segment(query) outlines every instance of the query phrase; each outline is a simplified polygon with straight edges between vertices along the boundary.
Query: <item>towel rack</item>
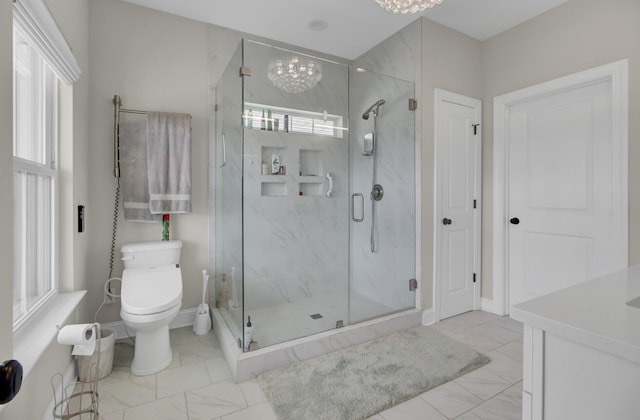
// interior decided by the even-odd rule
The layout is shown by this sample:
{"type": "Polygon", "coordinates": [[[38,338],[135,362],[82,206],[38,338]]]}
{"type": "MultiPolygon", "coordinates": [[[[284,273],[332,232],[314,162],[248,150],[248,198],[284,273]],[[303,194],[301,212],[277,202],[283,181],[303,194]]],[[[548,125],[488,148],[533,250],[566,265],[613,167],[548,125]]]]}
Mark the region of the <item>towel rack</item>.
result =
{"type": "Polygon", "coordinates": [[[139,114],[146,115],[148,111],[122,108],[122,98],[118,95],[114,95],[113,101],[114,107],[114,172],[114,177],[120,178],[120,168],[119,145],[119,132],[120,112],[135,114],[139,114]]]}

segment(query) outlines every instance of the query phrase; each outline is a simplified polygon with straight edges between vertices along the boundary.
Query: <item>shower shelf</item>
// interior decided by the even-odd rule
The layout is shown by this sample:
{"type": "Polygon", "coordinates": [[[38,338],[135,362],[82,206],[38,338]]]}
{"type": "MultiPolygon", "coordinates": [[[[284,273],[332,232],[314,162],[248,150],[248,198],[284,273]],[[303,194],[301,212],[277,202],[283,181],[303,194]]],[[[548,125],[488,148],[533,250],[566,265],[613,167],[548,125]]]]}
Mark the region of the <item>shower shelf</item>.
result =
{"type": "Polygon", "coordinates": [[[261,182],[261,196],[272,197],[282,197],[287,196],[287,184],[284,182],[261,182]]]}
{"type": "Polygon", "coordinates": [[[324,195],[324,189],[322,182],[311,183],[313,182],[299,182],[299,195],[304,197],[305,196],[312,196],[319,197],[324,195]]]}

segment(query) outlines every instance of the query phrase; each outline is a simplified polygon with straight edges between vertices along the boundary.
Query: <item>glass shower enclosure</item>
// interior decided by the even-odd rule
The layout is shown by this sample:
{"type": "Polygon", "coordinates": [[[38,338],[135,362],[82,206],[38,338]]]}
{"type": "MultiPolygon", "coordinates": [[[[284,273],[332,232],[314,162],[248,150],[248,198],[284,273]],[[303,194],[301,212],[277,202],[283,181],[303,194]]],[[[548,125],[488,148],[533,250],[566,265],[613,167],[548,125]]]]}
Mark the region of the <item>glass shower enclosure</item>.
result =
{"type": "Polygon", "coordinates": [[[237,49],[216,88],[215,183],[215,303],[239,345],[246,351],[281,343],[415,307],[415,293],[409,285],[415,277],[415,152],[414,113],[408,108],[409,99],[414,97],[414,83],[263,44],[244,40],[237,49]],[[381,99],[385,102],[363,119],[363,112],[381,99]],[[249,346],[246,330],[250,317],[253,343],[249,346]],[[373,195],[374,185],[381,186],[373,195]]]}

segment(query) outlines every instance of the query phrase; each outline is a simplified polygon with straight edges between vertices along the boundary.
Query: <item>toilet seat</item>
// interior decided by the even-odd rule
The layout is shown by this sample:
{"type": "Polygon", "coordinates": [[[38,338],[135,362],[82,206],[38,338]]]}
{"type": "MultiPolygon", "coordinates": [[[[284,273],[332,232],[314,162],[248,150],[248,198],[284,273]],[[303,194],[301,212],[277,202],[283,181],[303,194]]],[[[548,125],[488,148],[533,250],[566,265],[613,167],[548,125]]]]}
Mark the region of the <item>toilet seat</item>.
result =
{"type": "Polygon", "coordinates": [[[182,295],[182,281],[180,268],[174,265],[147,269],[125,269],[122,276],[121,307],[122,311],[134,315],[148,315],[162,312],[171,308],[181,303],[182,295]]]}

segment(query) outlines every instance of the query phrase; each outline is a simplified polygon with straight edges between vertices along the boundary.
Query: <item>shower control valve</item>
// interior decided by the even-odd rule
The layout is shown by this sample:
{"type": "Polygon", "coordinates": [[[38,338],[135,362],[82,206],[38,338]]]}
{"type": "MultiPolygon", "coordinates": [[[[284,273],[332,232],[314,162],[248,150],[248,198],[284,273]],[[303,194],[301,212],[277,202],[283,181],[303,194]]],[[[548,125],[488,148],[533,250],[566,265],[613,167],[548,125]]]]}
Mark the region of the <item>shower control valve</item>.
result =
{"type": "Polygon", "coordinates": [[[383,198],[384,192],[383,187],[379,184],[375,184],[372,189],[371,194],[372,199],[375,201],[379,201],[383,198]]]}

